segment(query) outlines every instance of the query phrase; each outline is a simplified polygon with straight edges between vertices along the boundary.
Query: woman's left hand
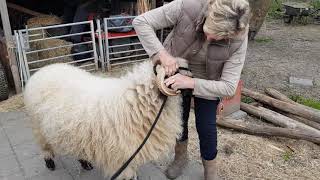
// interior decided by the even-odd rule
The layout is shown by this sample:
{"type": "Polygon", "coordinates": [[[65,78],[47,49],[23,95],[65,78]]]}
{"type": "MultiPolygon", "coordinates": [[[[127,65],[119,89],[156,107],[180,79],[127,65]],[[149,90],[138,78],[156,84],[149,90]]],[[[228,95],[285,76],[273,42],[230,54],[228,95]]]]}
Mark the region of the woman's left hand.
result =
{"type": "Polygon", "coordinates": [[[193,78],[186,76],[183,75],[178,73],[178,74],[172,76],[168,78],[164,81],[165,84],[168,88],[171,84],[171,88],[175,90],[182,89],[194,89],[194,85],[195,83],[193,78]]]}

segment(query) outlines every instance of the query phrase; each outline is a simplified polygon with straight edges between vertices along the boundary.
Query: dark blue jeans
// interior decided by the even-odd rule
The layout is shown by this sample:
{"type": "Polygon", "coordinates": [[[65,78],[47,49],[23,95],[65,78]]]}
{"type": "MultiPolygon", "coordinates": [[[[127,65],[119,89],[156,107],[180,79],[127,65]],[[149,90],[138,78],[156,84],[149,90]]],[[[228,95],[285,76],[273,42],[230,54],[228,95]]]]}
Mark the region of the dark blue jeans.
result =
{"type": "MultiPolygon", "coordinates": [[[[200,149],[201,157],[206,160],[212,160],[216,158],[217,152],[217,138],[216,117],[216,113],[217,107],[219,103],[219,100],[208,100],[200,98],[194,97],[194,104],[196,123],[196,127],[198,134],[200,145],[200,149]]],[[[188,123],[190,108],[191,100],[191,96],[183,96],[183,132],[181,137],[178,141],[184,141],[188,139],[188,123]]]]}

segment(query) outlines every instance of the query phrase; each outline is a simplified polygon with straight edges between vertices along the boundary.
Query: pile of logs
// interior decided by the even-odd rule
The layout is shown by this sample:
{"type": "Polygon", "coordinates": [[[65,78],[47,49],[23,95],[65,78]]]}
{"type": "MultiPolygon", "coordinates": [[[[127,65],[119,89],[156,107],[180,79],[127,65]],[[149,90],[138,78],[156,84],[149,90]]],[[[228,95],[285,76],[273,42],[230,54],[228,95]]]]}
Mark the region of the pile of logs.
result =
{"type": "Polygon", "coordinates": [[[242,95],[255,99],[258,102],[249,103],[249,104],[241,102],[241,110],[273,124],[276,126],[259,125],[246,123],[242,121],[234,120],[227,118],[218,118],[217,123],[219,126],[232,129],[250,134],[268,136],[276,136],[306,140],[320,145],[320,110],[305,106],[294,101],[293,101],[283,94],[272,88],[267,88],[265,91],[267,95],[263,94],[247,89],[242,89],[242,95]]]}

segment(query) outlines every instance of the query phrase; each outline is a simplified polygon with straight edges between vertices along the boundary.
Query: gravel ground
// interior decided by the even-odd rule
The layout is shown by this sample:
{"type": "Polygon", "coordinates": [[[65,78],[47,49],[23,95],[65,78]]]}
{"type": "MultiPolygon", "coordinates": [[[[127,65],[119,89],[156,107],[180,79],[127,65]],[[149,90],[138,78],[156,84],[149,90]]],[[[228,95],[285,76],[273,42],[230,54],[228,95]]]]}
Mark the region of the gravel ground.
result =
{"type": "Polygon", "coordinates": [[[272,22],[267,22],[262,28],[256,40],[267,39],[265,42],[259,42],[255,41],[250,43],[248,49],[246,62],[243,70],[242,77],[247,88],[251,88],[257,90],[262,90],[266,87],[273,87],[288,95],[295,94],[320,100],[320,96],[319,92],[320,88],[320,25],[285,25],[279,22],[274,21],[272,22]],[[289,76],[312,79],[315,86],[311,87],[305,87],[289,84],[289,76]]]}

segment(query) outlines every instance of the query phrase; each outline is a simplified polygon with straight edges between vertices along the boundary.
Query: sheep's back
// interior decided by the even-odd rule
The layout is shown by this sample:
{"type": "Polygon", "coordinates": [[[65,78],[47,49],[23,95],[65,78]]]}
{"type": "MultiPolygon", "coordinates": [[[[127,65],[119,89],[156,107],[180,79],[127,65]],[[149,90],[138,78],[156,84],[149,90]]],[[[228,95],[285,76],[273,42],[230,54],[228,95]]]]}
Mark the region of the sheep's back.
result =
{"type": "Polygon", "coordinates": [[[96,130],[99,126],[99,121],[106,118],[107,115],[101,113],[101,109],[108,109],[108,106],[117,101],[123,88],[118,86],[123,84],[119,79],[115,80],[110,78],[103,78],[95,77],[88,73],[72,66],[59,64],[46,67],[35,73],[27,83],[24,94],[24,99],[27,110],[32,117],[37,120],[44,134],[50,142],[52,144],[56,144],[63,149],[64,152],[67,147],[72,147],[79,148],[79,142],[89,141],[90,139],[85,140],[84,134],[92,134],[91,130],[96,130]],[[112,93],[118,91],[119,95],[112,93]],[[73,141],[76,145],[71,144],[73,141]]]}

